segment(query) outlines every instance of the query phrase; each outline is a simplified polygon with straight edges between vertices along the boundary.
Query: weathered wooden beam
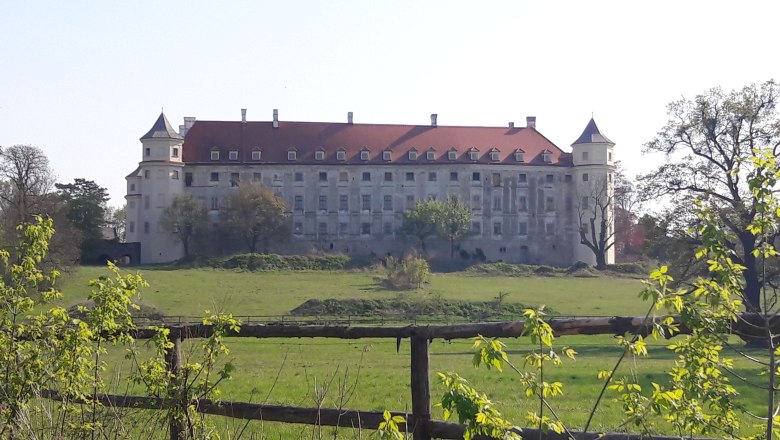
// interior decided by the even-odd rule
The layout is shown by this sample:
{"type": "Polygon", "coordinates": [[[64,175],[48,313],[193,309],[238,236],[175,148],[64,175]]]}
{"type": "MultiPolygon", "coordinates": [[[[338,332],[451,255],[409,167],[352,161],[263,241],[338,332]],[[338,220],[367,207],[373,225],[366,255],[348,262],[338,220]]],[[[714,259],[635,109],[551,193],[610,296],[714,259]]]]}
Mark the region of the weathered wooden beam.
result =
{"type": "Polygon", "coordinates": [[[411,337],[410,370],[410,384],[411,390],[412,412],[415,422],[411,426],[414,440],[431,440],[431,437],[427,431],[428,423],[431,419],[431,408],[429,368],[429,340],[419,336],[411,337]]]}

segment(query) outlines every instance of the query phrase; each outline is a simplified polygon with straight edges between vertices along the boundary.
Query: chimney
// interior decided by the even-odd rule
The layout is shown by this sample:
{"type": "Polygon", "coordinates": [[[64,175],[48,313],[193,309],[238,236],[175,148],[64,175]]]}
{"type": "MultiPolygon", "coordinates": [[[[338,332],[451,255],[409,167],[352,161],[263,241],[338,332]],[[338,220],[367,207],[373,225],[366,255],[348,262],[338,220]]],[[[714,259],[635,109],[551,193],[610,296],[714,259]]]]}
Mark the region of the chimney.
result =
{"type": "Polygon", "coordinates": [[[273,109],[273,125],[272,123],[273,128],[279,128],[278,111],[278,109],[273,109]]]}
{"type": "Polygon", "coordinates": [[[348,119],[347,123],[351,125],[353,124],[353,112],[349,111],[351,112],[348,112],[347,119],[348,119]]]}
{"type": "Polygon", "coordinates": [[[527,128],[536,128],[536,117],[534,116],[527,116],[526,118],[527,124],[527,128]]]}
{"type": "Polygon", "coordinates": [[[508,124],[508,128],[510,129],[514,129],[515,127],[515,126],[514,122],[509,122],[508,124]]]}
{"type": "Polygon", "coordinates": [[[438,115],[434,113],[435,114],[431,114],[431,127],[437,127],[437,117],[438,115]]]}
{"type": "Polygon", "coordinates": [[[196,120],[196,117],[184,117],[184,124],[179,126],[179,134],[183,137],[185,136],[188,131],[194,124],[196,120]]]}
{"type": "Polygon", "coordinates": [[[242,110],[241,108],[242,123],[246,123],[246,113],[247,109],[243,108],[242,110]]]}

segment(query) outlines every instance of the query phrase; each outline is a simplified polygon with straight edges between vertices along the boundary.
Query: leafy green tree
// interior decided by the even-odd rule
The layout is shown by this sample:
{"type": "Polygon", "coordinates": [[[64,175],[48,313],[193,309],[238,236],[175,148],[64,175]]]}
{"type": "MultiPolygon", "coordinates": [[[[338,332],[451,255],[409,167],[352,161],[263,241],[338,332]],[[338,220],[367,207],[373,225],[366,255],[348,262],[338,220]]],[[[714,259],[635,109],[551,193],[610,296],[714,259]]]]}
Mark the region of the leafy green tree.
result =
{"type": "Polygon", "coordinates": [[[195,238],[206,230],[208,224],[207,219],[207,213],[205,207],[189,193],[183,193],[176,196],[169,207],[164,210],[160,219],[160,224],[163,229],[173,234],[176,240],[182,243],[184,250],[185,257],[189,256],[192,243],[195,238]]]}
{"type": "Polygon", "coordinates": [[[109,198],[107,190],[93,181],[80,178],[76,178],[73,183],[63,184],[55,184],[58,194],[65,204],[65,214],[75,228],[81,231],[83,239],[81,246],[82,254],[98,246],[103,238],[102,229],[106,224],[106,203],[109,198]]]}
{"type": "Polygon", "coordinates": [[[426,254],[426,241],[437,234],[438,228],[438,222],[441,217],[443,209],[443,204],[435,199],[427,199],[418,202],[413,209],[403,215],[403,222],[398,232],[405,236],[414,238],[419,241],[422,252],[426,254]]]}
{"type": "Polygon", "coordinates": [[[442,205],[438,218],[436,220],[437,234],[443,238],[447,239],[450,244],[450,258],[454,256],[455,245],[456,241],[470,234],[470,225],[472,216],[471,207],[462,202],[456,197],[450,195],[442,205]]]}
{"type": "Polygon", "coordinates": [[[256,253],[258,246],[262,246],[263,252],[267,253],[271,242],[284,240],[289,237],[290,231],[288,220],[288,209],[284,200],[265,187],[253,185],[242,185],[237,191],[231,194],[226,205],[221,210],[221,220],[223,229],[237,236],[247,246],[249,253],[256,253]]]}
{"type": "MultiPolygon", "coordinates": [[[[695,205],[694,199],[699,199],[721,219],[723,226],[731,233],[726,236],[729,246],[736,250],[735,262],[746,268],[741,274],[745,285],[745,295],[751,308],[760,310],[760,292],[766,280],[759,266],[756,251],[766,242],[773,243],[778,236],[757,236],[746,228],[756,219],[756,194],[749,188],[748,181],[758,171],[754,160],[759,149],[766,148],[776,157],[780,152],[780,120],[776,108],[780,93],[775,81],[769,81],[759,86],[751,85],[727,93],[719,88],[714,88],[692,99],[681,99],[668,105],[669,121],[651,142],[645,145],[644,152],[664,154],[664,164],[651,173],[640,177],[641,193],[652,200],[664,196],[678,213],[688,212],[681,217],[694,223],[686,222],[687,227],[701,222],[693,213],[695,205]]],[[[691,234],[690,239],[700,241],[700,237],[691,234]]]]}

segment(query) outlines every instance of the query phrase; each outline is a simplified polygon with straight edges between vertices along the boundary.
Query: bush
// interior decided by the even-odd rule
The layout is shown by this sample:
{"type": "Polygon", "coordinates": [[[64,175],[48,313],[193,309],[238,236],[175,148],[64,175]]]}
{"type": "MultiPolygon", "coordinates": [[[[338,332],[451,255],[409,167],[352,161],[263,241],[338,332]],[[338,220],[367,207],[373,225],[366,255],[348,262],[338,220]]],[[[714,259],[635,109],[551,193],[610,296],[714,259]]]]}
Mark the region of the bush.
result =
{"type": "Polygon", "coordinates": [[[619,264],[608,265],[608,269],[616,272],[628,274],[645,275],[651,270],[643,265],[639,263],[623,263],[619,264]]]}
{"type": "Polygon", "coordinates": [[[222,260],[209,259],[204,261],[211,267],[230,269],[239,269],[252,271],[263,270],[342,270],[346,269],[368,267],[373,264],[374,260],[365,258],[353,258],[343,255],[313,256],[265,254],[241,254],[222,260]]]}
{"type": "Polygon", "coordinates": [[[554,267],[545,265],[540,265],[534,269],[534,273],[538,275],[553,275],[556,273],[556,269],[554,267]]]}
{"type": "Polygon", "coordinates": [[[402,259],[398,259],[391,256],[386,258],[387,276],[384,281],[385,285],[392,289],[407,290],[418,288],[429,281],[430,272],[430,268],[426,260],[422,258],[411,256],[407,256],[402,259]]]}

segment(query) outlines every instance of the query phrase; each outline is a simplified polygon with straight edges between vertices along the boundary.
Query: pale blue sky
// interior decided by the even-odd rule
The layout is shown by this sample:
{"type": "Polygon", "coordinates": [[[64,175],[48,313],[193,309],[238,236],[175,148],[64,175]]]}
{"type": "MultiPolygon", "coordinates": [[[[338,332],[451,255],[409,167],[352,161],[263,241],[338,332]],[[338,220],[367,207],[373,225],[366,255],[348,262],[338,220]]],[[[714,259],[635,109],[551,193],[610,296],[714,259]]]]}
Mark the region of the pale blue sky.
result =
{"type": "Polygon", "coordinates": [[[646,168],[651,161],[639,155],[642,146],[664,125],[666,104],[684,95],[690,97],[716,85],[729,89],[780,76],[778,21],[780,2],[584,1],[346,1],[206,2],[196,1],[72,2],[2,0],[0,23],[0,145],[33,144],[44,149],[61,182],[82,176],[110,189],[112,206],[124,204],[125,176],[134,169],[141,157],[140,137],[152,126],[162,106],[174,127],[182,123],[183,115],[206,120],[239,120],[241,108],[247,108],[249,120],[269,120],[275,107],[284,121],[345,121],[347,111],[354,111],[356,123],[430,124],[429,114],[438,112],[440,125],[523,125],[528,114],[538,116],[537,128],[566,152],[593,114],[602,131],[616,143],[616,154],[633,174],[646,168]]]}

